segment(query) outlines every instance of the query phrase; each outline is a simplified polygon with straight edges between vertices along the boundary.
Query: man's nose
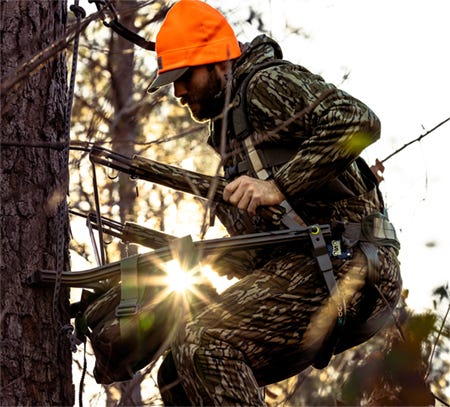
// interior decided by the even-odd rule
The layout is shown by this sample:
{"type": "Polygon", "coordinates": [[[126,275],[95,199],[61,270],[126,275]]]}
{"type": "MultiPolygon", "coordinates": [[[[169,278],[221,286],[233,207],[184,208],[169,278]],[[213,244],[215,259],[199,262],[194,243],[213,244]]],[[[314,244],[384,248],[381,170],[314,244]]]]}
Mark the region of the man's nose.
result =
{"type": "Polygon", "coordinates": [[[174,82],[174,91],[175,97],[180,98],[185,95],[187,94],[187,90],[186,85],[184,81],[182,81],[178,80],[174,82]]]}

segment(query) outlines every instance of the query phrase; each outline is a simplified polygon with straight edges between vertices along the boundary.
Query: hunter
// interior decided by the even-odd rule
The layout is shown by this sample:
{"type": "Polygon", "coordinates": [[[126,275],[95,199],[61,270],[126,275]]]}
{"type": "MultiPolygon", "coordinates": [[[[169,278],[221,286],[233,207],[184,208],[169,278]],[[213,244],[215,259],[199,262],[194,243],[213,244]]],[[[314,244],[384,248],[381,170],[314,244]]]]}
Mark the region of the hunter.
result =
{"type": "Polygon", "coordinates": [[[326,366],[332,356],[369,339],[383,327],[399,299],[402,283],[397,257],[400,246],[393,227],[388,219],[377,180],[359,154],[380,137],[380,121],[373,111],[360,101],[301,66],[283,60],[280,46],[270,38],[262,34],[246,45],[238,41],[231,26],[220,12],[201,0],[179,0],[169,11],[156,37],[158,73],[148,92],[170,84],[182,105],[189,108],[193,119],[210,124],[209,144],[225,161],[223,171],[229,182],[222,196],[230,205],[218,205],[216,214],[231,236],[303,225],[331,225],[334,237],[318,257],[305,245],[285,245],[268,250],[250,252],[242,263],[242,270],[219,270],[225,274],[240,276],[239,281],[220,294],[217,302],[208,305],[195,317],[181,327],[159,372],[159,385],[165,405],[265,406],[263,386],[285,379],[312,365],[319,368],[326,366]],[[257,214],[259,206],[282,206],[287,210],[281,224],[273,224],[257,214]]]}

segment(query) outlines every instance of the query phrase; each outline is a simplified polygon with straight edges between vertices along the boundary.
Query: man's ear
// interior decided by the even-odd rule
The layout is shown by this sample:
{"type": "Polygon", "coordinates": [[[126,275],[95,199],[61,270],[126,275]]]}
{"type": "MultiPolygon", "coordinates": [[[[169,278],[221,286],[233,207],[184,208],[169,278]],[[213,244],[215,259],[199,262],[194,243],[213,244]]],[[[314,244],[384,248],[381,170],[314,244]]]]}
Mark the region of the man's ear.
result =
{"type": "Polygon", "coordinates": [[[221,62],[216,63],[217,68],[223,73],[226,73],[229,68],[230,61],[223,61],[221,62]]]}
{"type": "Polygon", "coordinates": [[[219,62],[215,64],[215,68],[218,75],[223,79],[224,83],[228,82],[227,81],[227,75],[229,71],[231,68],[231,61],[222,61],[224,62],[219,62]]]}

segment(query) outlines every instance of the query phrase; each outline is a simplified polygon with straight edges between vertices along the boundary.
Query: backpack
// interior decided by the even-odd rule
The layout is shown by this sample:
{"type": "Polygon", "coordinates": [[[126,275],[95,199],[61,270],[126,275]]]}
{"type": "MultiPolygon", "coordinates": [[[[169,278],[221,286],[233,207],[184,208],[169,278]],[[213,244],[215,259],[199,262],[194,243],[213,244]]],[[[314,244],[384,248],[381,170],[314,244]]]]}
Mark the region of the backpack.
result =
{"type": "Polygon", "coordinates": [[[121,260],[121,281],[110,281],[103,287],[93,291],[83,290],[80,302],[71,305],[71,316],[75,318],[75,334],[83,343],[88,337],[95,355],[95,365],[93,373],[96,381],[101,384],[110,384],[116,381],[130,380],[136,372],[150,364],[154,364],[167,350],[178,328],[188,315],[196,315],[208,302],[216,300],[218,294],[211,284],[203,279],[193,285],[192,289],[182,293],[169,290],[164,278],[166,275],[161,266],[155,263],[150,267],[143,267],[137,264],[137,255],[121,260]],[[195,294],[201,292],[201,298],[195,294]],[[130,264],[135,264],[134,271],[130,264]]]}

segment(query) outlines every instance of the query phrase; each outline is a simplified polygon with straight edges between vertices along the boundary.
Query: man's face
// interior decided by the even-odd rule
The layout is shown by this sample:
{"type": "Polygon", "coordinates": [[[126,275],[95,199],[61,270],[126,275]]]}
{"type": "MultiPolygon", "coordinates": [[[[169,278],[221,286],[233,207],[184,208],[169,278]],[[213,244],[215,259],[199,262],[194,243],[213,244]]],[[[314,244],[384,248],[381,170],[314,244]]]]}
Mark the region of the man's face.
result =
{"type": "Polygon", "coordinates": [[[192,117],[197,121],[201,122],[212,118],[220,114],[224,107],[224,92],[222,92],[225,82],[215,65],[191,67],[183,76],[174,82],[174,86],[175,96],[180,99],[180,103],[184,106],[187,105],[191,112],[192,117]]]}

